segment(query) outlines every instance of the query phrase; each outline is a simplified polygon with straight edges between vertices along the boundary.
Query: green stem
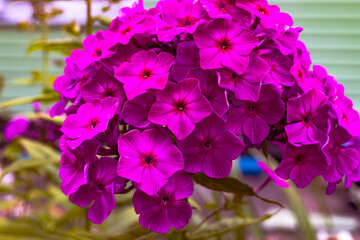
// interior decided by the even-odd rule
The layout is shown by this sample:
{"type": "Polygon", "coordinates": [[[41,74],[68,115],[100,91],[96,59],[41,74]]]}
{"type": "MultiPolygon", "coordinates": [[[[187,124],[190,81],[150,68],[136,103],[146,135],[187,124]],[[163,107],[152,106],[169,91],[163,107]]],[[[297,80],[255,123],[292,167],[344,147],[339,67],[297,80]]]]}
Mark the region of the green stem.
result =
{"type": "Polygon", "coordinates": [[[85,0],[86,2],[87,9],[86,13],[87,17],[86,28],[86,35],[88,35],[92,34],[92,24],[91,7],[91,0],[85,0]]]}

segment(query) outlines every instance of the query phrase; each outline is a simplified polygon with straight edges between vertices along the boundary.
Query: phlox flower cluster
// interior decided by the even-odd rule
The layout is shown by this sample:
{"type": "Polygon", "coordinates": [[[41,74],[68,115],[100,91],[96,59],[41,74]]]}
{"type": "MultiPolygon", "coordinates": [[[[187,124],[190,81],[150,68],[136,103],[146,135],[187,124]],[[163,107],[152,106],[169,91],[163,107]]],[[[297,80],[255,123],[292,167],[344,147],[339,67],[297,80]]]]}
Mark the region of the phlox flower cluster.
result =
{"type": "MultiPolygon", "coordinates": [[[[115,207],[115,194],[124,194],[135,188],[133,203],[141,225],[156,232],[165,233],[172,227],[180,229],[187,225],[192,215],[192,208],[186,200],[194,191],[191,174],[202,172],[212,178],[223,178],[229,176],[233,160],[237,159],[244,149],[256,146],[265,141],[276,143],[284,152],[282,161],[275,171],[262,165],[272,179],[282,178],[290,179],[300,188],[306,187],[315,177],[321,175],[329,184],[328,193],[334,190],[336,184],[345,178],[345,185],[350,186],[351,182],[360,180],[360,150],[359,146],[360,124],[359,114],[353,109],[351,100],[344,95],[344,88],[321,66],[311,66],[310,55],[305,46],[298,38],[302,28],[293,27],[292,18],[274,5],[269,5],[266,0],[160,0],[154,8],[145,11],[142,2],[121,10],[108,29],[86,37],[83,43],[83,50],[74,50],[66,60],[65,74],[58,77],[54,84],[55,90],[61,94],[61,100],[51,110],[51,116],[67,114],[61,130],[63,134],[60,145],[62,152],[60,174],[62,181],[61,188],[73,203],[83,207],[89,206],[88,218],[95,223],[101,224],[115,207]]],[[[288,185],[279,180],[280,187],[288,185]]]]}

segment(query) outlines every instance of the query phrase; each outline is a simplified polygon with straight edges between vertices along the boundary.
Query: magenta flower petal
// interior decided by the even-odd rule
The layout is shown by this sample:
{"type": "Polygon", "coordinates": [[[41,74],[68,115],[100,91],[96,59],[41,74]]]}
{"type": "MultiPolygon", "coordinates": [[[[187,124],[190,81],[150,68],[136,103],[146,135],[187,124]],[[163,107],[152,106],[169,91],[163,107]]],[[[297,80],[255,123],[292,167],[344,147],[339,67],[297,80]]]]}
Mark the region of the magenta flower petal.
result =
{"type": "Polygon", "coordinates": [[[175,229],[180,229],[184,227],[188,224],[192,214],[192,207],[186,202],[180,199],[190,196],[194,189],[192,180],[190,176],[183,172],[178,172],[171,176],[168,182],[157,194],[150,196],[138,189],[134,194],[133,199],[133,203],[136,213],[140,215],[139,222],[143,227],[159,233],[164,233],[169,231],[172,225],[175,229]]]}
{"type": "Polygon", "coordinates": [[[257,163],[260,169],[268,175],[274,182],[278,187],[283,188],[287,188],[291,185],[290,184],[275,174],[274,171],[263,162],[259,161],[257,161],[257,163]]]}
{"type": "Polygon", "coordinates": [[[199,123],[194,131],[186,139],[177,141],[179,147],[183,154],[185,163],[184,170],[190,172],[197,172],[204,171],[204,173],[210,177],[219,178],[227,177],[230,172],[232,164],[232,160],[234,160],[240,155],[244,148],[243,142],[235,135],[232,132],[225,130],[225,121],[215,114],[213,114],[206,118],[199,123]]]}
{"type": "Polygon", "coordinates": [[[210,115],[213,111],[211,105],[201,93],[198,79],[192,78],[188,78],[181,81],[177,84],[170,82],[167,85],[165,89],[156,93],[156,101],[153,105],[149,113],[149,121],[156,124],[166,125],[175,136],[179,139],[184,139],[192,132],[195,127],[195,124],[205,117],[210,115]]]}
{"type": "Polygon", "coordinates": [[[162,132],[158,129],[147,129],[141,133],[139,130],[133,130],[121,136],[118,141],[120,158],[118,163],[117,172],[118,175],[133,181],[135,186],[149,195],[153,195],[159,191],[167,182],[170,176],[177,171],[183,169],[183,158],[180,151],[174,146],[170,136],[166,133],[162,132]]]}
{"type": "Polygon", "coordinates": [[[228,67],[236,73],[241,74],[246,70],[249,62],[249,55],[252,50],[258,43],[258,37],[250,30],[243,28],[242,23],[234,20],[231,21],[222,19],[216,19],[205,27],[197,30],[194,34],[194,40],[200,51],[200,64],[203,69],[214,69],[221,68],[224,66],[228,67]]]}

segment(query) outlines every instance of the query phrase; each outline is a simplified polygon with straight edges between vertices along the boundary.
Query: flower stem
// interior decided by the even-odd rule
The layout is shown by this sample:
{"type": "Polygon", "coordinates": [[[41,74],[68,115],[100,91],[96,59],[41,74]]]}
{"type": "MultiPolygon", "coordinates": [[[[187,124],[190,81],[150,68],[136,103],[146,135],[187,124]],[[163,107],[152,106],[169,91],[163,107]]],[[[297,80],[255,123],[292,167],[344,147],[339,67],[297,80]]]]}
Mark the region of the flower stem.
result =
{"type": "Polygon", "coordinates": [[[84,0],[86,1],[86,5],[87,9],[86,12],[87,17],[86,26],[86,35],[88,35],[92,34],[92,25],[91,8],[91,0],[84,0]]]}
{"type": "Polygon", "coordinates": [[[258,192],[268,185],[269,182],[271,182],[271,178],[269,175],[262,184],[258,187],[254,189],[254,192],[258,193],[256,192],[258,192]]]}

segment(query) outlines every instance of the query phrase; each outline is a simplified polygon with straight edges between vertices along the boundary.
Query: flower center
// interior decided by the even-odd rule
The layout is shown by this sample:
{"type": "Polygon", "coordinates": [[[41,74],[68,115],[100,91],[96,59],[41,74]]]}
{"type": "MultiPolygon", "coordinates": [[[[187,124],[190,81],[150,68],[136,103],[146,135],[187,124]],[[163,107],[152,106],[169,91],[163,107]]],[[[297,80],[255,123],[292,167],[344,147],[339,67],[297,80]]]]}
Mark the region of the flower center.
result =
{"type": "Polygon", "coordinates": [[[96,57],[100,57],[102,53],[101,49],[96,49],[94,53],[94,54],[96,57]]]}
{"type": "Polygon", "coordinates": [[[150,71],[146,70],[143,72],[143,78],[146,79],[149,77],[150,77],[151,73],[150,71]]]}
{"type": "Polygon", "coordinates": [[[296,161],[297,162],[302,162],[303,160],[301,156],[299,156],[295,159],[296,161]]]}
{"type": "Polygon", "coordinates": [[[151,164],[153,161],[153,157],[148,155],[146,156],[145,156],[144,160],[146,164],[151,164]]]}
{"type": "Polygon", "coordinates": [[[306,123],[309,123],[310,121],[310,117],[308,116],[307,115],[304,119],[305,124],[306,123]]]}
{"type": "Polygon", "coordinates": [[[218,8],[221,9],[225,9],[226,7],[226,5],[224,1],[220,1],[218,5],[218,8]]]}
{"type": "Polygon", "coordinates": [[[249,106],[248,109],[250,111],[254,111],[255,107],[253,106],[249,106]]]}
{"type": "Polygon", "coordinates": [[[232,78],[233,80],[237,80],[238,77],[237,73],[233,72],[232,74],[232,78]]]}
{"type": "Polygon", "coordinates": [[[225,50],[229,48],[229,41],[227,40],[223,40],[225,41],[222,41],[220,45],[221,49],[225,50]]]}
{"type": "Polygon", "coordinates": [[[131,27],[129,26],[120,32],[123,34],[126,34],[131,31],[131,27]]]}
{"type": "Polygon", "coordinates": [[[185,107],[183,103],[180,103],[176,106],[178,110],[179,111],[181,112],[184,111],[185,107]]]}
{"type": "Polygon", "coordinates": [[[210,148],[212,145],[210,141],[206,141],[208,142],[205,142],[204,146],[206,147],[204,148],[210,148]]]}
{"type": "Polygon", "coordinates": [[[98,122],[96,121],[98,120],[91,120],[90,124],[90,128],[93,129],[96,127],[98,122]]]}
{"type": "Polygon", "coordinates": [[[169,200],[169,198],[167,197],[163,197],[162,201],[165,203],[167,203],[169,200]]]}

